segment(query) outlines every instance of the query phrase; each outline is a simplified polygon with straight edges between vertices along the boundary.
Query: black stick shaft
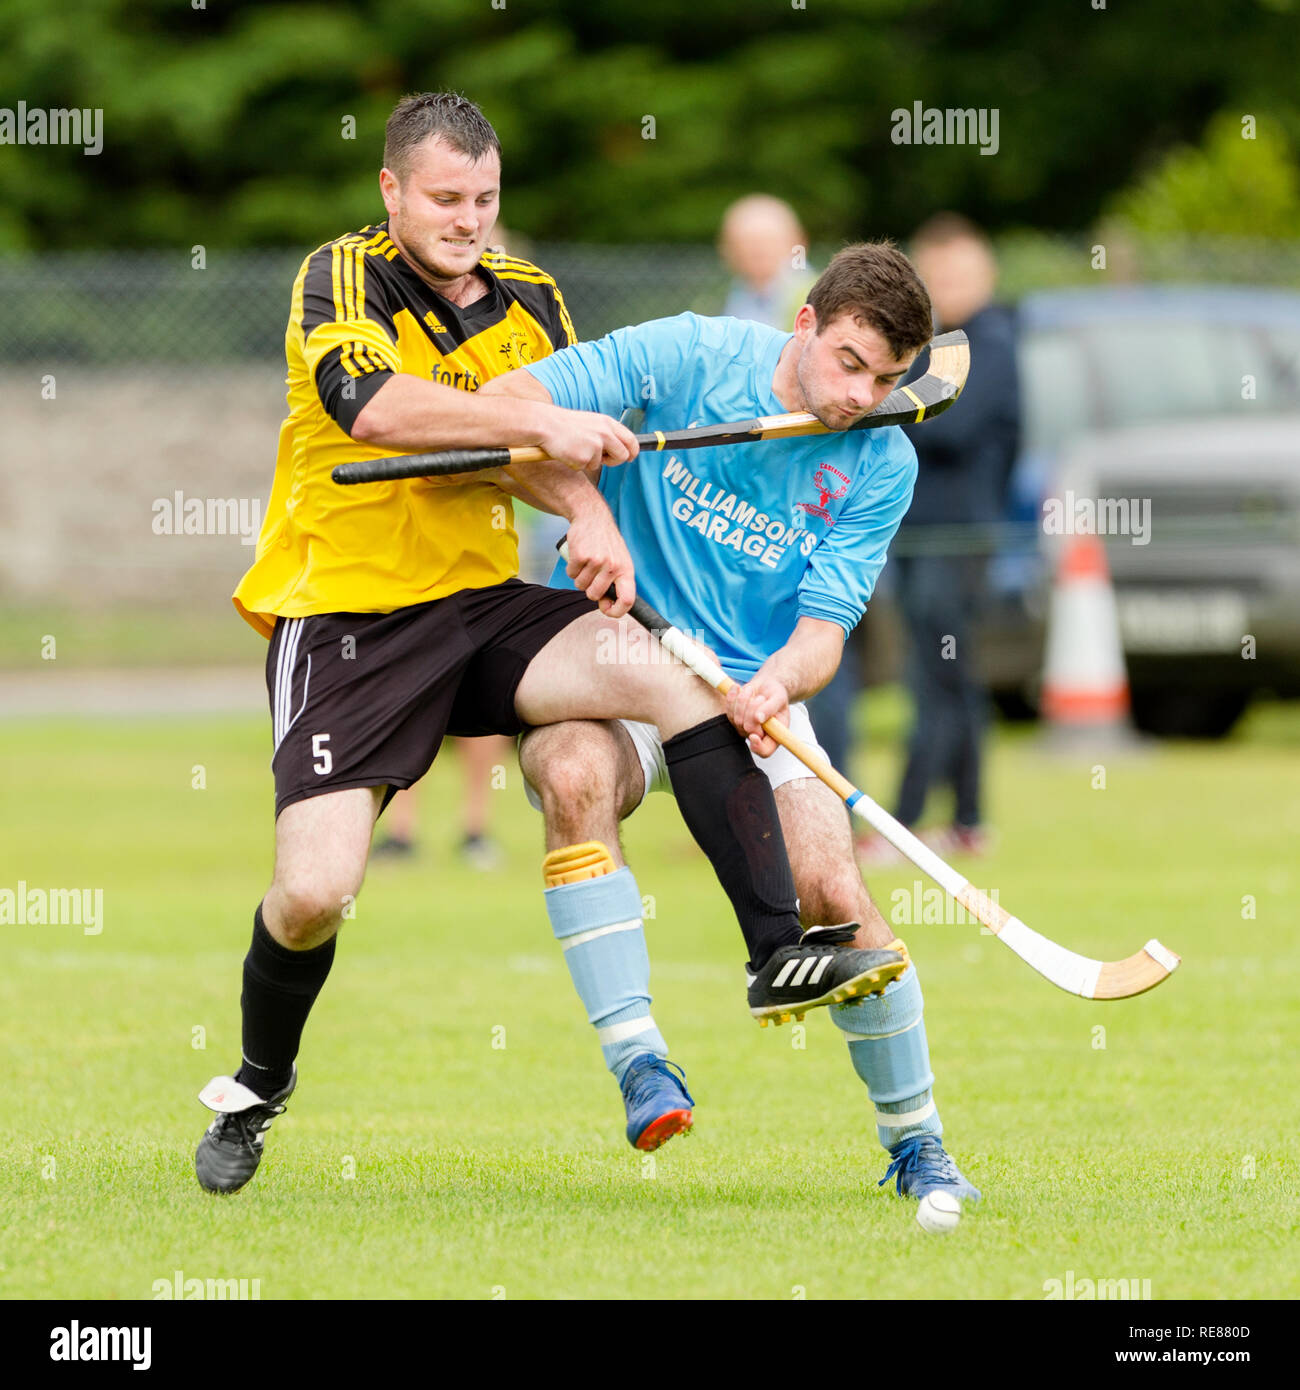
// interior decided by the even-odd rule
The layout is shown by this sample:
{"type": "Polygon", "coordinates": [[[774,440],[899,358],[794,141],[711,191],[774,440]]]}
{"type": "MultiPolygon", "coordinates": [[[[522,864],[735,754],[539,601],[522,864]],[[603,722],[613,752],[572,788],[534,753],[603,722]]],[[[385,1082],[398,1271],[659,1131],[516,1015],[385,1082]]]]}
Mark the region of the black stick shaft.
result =
{"type": "MultiPolygon", "coordinates": [[[[638,594],[629,611],[631,617],[644,627],[653,632],[660,633],[673,625],[638,594]]],[[[616,597],[615,591],[612,587],[605,596],[616,597]]]]}
{"type": "Polygon", "coordinates": [[[510,463],[510,450],[506,448],[482,448],[427,453],[359,461],[340,465],[333,470],[332,477],[336,483],[347,485],[423,477],[436,477],[505,466],[510,463]]]}

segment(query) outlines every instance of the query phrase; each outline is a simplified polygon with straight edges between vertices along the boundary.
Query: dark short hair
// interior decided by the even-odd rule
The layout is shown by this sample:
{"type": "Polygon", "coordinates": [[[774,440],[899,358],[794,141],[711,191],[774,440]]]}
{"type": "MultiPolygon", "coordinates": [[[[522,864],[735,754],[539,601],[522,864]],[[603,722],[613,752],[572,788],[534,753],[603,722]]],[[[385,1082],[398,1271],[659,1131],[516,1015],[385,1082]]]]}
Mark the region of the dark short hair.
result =
{"type": "Polygon", "coordinates": [[[455,93],[425,93],[405,95],[396,105],[386,124],[383,163],[404,183],[410,171],[412,150],[431,137],[438,136],[466,158],[476,161],[493,151],[500,157],[501,147],[496,132],[474,103],[455,93]]]}
{"type": "Polygon", "coordinates": [[[838,252],[808,293],[807,300],[816,312],[818,334],[834,320],[846,313],[882,334],[896,359],[917,352],[929,342],[933,332],[933,316],[929,295],[910,261],[890,240],[850,245],[838,252]]]}

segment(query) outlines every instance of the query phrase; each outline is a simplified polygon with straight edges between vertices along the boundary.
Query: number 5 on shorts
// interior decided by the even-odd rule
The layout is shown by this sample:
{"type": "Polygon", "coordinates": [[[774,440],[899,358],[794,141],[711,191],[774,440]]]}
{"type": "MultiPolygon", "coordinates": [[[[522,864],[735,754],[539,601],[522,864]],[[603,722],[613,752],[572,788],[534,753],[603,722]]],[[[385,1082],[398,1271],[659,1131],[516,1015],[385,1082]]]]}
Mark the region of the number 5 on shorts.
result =
{"type": "Polygon", "coordinates": [[[312,735],[312,755],[316,760],[313,764],[313,769],[317,774],[322,776],[327,775],[332,771],[332,752],[325,746],[328,742],[330,737],[328,733],[312,735]]]}

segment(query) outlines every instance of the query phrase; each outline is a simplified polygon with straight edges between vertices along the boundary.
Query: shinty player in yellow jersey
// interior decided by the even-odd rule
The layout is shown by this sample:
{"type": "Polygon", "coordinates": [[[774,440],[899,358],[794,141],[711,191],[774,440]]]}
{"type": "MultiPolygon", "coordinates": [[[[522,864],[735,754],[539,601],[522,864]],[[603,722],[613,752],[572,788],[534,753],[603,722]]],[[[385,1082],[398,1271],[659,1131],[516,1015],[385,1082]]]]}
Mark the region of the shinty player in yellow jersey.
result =
{"type": "MultiPolygon", "coordinates": [[[[632,718],[658,725],[681,812],[732,902],[755,966],[774,975],[790,952],[803,952],[794,890],[772,793],[716,694],[678,663],[650,659],[648,636],[625,616],[635,596],[633,566],[607,506],[582,469],[623,464],[638,453],[634,436],[608,417],[474,392],[477,378],[521,364],[507,353],[473,355],[478,322],[490,330],[504,314],[529,342],[528,316],[544,330],[530,340],[541,353],[558,344],[509,285],[555,286],[538,268],[485,254],[498,211],[501,150],[494,131],[472,102],[451,94],[420,94],[400,101],[388,123],[380,185],[388,222],[321,247],[298,274],[287,339],[290,414],[282,429],[271,499],[254,563],[234,595],[239,611],[271,639],[266,671],[275,738],[276,846],[273,880],[257,910],[241,986],[243,1062],[235,1075],[214,1078],[199,1097],[217,1115],[197,1147],[196,1172],[204,1189],[225,1194],[242,1188],[259,1166],[266,1131],[297,1086],[296,1059],[306,1018],[330,970],[343,911],[360,890],[375,821],[391,795],[427,772],[444,735],[516,734],[528,726],[574,719],[632,718]],[[344,456],[491,445],[541,445],[557,463],[522,466],[438,485],[422,479],[345,490],[331,483],[328,470],[344,456]],[[568,519],[571,593],[520,583],[508,495],[500,482],[568,519]],[[448,386],[452,320],[466,337],[448,386]],[[600,664],[601,650],[641,653],[644,659],[600,664]]],[[[689,1096],[661,1061],[642,1077],[639,1110],[689,1124],[689,1096]]],[[[607,846],[582,844],[547,855],[547,882],[565,883],[615,873],[607,846]]],[[[836,974],[878,977],[878,953],[821,946],[836,974]]],[[[569,337],[557,290],[554,338],[569,337]]]]}

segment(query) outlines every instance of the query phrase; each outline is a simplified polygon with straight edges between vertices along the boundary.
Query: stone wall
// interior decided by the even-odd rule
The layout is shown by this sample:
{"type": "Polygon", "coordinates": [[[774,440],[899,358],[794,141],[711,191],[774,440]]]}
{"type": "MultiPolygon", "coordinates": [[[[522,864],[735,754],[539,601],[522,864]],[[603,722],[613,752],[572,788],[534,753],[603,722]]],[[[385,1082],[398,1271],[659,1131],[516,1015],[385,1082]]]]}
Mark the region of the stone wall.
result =
{"type": "Polygon", "coordinates": [[[188,503],[201,502],[204,529],[251,523],[254,541],[272,479],[278,430],[284,411],[283,365],[270,362],[245,368],[116,371],[67,367],[53,371],[53,400],[42,397],[51,388],[38,369],[4,369],[0,379],[0,601],[13,604],[53,602],[102,606],[126,602],[183,604],[218,593],[223,601],[251,560],[254,548],[237,534],[159,534],[155,527],[175,521],[177,491],[182,494],[179,524],[184,527],[188,503]],[[209,500],[227,499],[234,506],[210,507],[209,500]]]}

